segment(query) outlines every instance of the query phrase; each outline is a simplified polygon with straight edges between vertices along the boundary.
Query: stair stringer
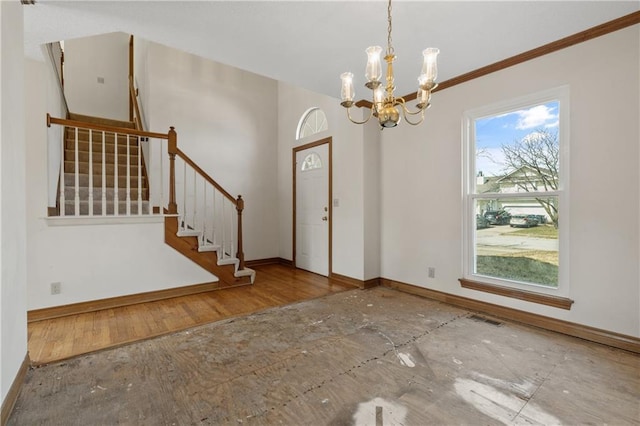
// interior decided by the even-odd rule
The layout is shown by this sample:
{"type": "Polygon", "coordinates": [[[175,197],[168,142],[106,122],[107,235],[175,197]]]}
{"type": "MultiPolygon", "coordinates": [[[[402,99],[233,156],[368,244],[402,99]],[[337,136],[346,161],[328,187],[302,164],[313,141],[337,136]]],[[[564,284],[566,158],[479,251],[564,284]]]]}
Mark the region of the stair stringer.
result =
{"type": "Polygon", "coordinates": [[[255,271],[248,268],[239,271],[239,260],[236,258],[230,258],[222,259],[219,250],[207,248],[200,250],[202,232],[195,230],[187,230],[179,231],[178,222],[178,217],[165,216],[165,243],[181,253],[208,271],[217,276],[225,286],[235,286],[240,285],[253,284],[255,279],[255,271]]]}

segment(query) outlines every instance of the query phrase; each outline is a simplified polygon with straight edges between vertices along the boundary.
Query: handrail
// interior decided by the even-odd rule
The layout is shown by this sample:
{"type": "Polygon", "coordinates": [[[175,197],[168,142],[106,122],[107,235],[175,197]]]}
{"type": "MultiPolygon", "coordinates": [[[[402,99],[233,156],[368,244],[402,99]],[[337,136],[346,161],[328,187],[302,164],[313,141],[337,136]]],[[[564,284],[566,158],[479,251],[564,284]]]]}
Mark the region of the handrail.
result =
{"type": "Polygon", "coordinates": [[[192,160],[183,152],[178,148],[176,148],[176,154],[206,180],[212,185],[220,192],[230,201],[237,207],[237,200],[228,192],[224,189],[212,178],[205,172],[192,160]]]}
{"type": "Polygon", "coordinates": [[[57,124],[65,126],[102,131],[114,132],[115,133],[126,134],[149,138],[163,139],[168,140],[168,134],[149,132],[128,128],[89,123],[82,121],[70,120],[51,117],[49,113],[47,113],[47,127],[49,127],[53,124],[57,124]]]}
{"type": "MultiPolygon", "coordinates": [[[[133,103],[135,102],[134,97],[131,96],[131,90],[132,82],[134,74],[134,36],[130,34],[129,41],[129,69],[128,73],[130,82],[130,87],[129,110],[129,121],[133,121],[134,117],[134,108],[133,103]]],[[[138,126],[138,130],[142,130],[142,128],[138,126]]]]}
{"type": "MultiPolygon", "coordinates": [[[[66,98],[63,87],[63,77],[58,73],[58,69],[54,55],[53,48],[53,43],[48,43],[46,46],[47,53],[49,54],[50,59],[50,63],[53,67],[56,74],[58,78],[57,79],[58,84],[56,85],[61,97],[64,109],[64,113],[68,116],[69,112],[68,104],[66,98]]],[[[62,51],[62,57],[64,54],[62,51]]]]}
{"type": "Polygon", "coordinates": [[[134,119],[135,125],[137,130],[143,130],[142,122],[141,117],[140,110],[136,94],[133,80],[133,76],[129,76],[129,88],[130,100],[133,106],[134,114],[134,119]]]}

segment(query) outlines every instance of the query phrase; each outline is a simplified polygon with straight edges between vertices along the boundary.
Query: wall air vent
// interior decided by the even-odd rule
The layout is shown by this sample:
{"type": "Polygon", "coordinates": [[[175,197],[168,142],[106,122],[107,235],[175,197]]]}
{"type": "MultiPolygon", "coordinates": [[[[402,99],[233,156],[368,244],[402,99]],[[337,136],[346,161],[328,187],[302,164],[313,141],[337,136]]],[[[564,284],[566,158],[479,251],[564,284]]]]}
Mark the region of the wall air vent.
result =
{"type": "Polygon", "coordinates": [[[21,3],[24,5],[33,5],[35,4],[35,0],[21,0],[21,3]]]}

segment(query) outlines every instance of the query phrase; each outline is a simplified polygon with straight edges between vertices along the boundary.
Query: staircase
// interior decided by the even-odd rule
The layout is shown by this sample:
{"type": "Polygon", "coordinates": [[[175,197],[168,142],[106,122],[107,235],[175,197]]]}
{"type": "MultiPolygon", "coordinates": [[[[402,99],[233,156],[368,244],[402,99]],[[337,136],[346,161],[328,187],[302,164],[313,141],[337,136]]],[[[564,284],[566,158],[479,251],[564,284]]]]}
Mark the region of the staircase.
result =
{"type": "MultiPolygon", "coordinates": [[[[220,279],[217,288],[223,288],[254,283],[255,270],[244,267],[242,247],[241,219],[244,202],[241,197],[234,198],[177,148],[177,135],[173,128],[166,134],[140,131],[130,122],[70,113],[68,121],[48,116],[48,123],[65,126],[63,142],[64,153],[61,166],[58,216],[71,217],[126,217],[158,214],[162,205],[165,216],[165,243],[220,279]],[[151,206],[149,195],[149,181],[140,144],[143,140],[169,154],[159,161],[160,176],[169,177],[169,199],[168,208],[162,195],[154,203],[156,207],[151,206]],[[176,166],[182,173],[175,173],[176,166]]],[[[163,186],[160,179],[159,188],[163,186]]]]}
{"type": "MultiPolygon", "coordinates": [[[[149,214],[149,198],[148,181],[143,158],[140,158],[139,137],[118,134],[110,132],[103,133],[96,130],[90,131],[82,128],[64,127],[64,202],[59,205],[61,216],[85,216],[90,214],[105,215],[149,214]],[[103,149],[105,154],[103,159],[103,149]]],[[[135,129],[132,122],[115,120],[70,113],[70,120],[104,126],[128,129],[135,129]]]]}
{"type": "Polygon", "coordinates": [[[165,243],[173,248],[206,270],[217,276],[220,280],[220,288],[254,283],[256,274],[254,270],[249,268],[239,269],[240,263],[239,259],[233,256],[228,253],[224,253],[221,245],[214,244],[206,240],[202,230],[194,229],[185,229],[181,226],[179,217],[165,216],[165,243]]]}

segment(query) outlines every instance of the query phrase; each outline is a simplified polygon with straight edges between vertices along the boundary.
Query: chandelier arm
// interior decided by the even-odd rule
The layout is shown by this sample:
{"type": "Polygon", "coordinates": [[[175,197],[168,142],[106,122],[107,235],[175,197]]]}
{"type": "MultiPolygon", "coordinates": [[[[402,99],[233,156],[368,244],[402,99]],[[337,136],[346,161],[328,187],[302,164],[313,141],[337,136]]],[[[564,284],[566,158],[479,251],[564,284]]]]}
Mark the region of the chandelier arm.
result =
{"type": "Polygon", "coordinates": [[[424,121],[424,111],[419,111],[423,113],[420,116],[420,120],[416,121],[412,121],[408,119],[410,118],[405,114],[404,117],[404,121],[405,121],[413,126],[416,126],[424,121]]]}
{"type": "Polygon", "coordinates": [[[411,116],[420,114],[424,112],[424,109],[419,109],[415,112],[411,111],[406,107],[406,103],[404,99],[402,98],[396,98],[396,100],[395,104],[399,105],[402,107],[405,117],[405,119],[407,115],[411,115],[411,116]]]}
{"type": "Polygon", "coordinates": [[[347,114],[348,118],[352,123],[357,124],[364,124],[368,122],[371,118],[373,115],[373,106],[370,110],[370,113],[368,117],[363,121],[357,121],[352,118],[350,114],[350,109],[352,108],[347,108],[347,114]]]}
{"type": "Polygon", "coordinates": [[[407,113],[409,112],[410,115],[417,115],[415,114],[411,114],[403,105],[403,113],[405,121],[409,124],[413,126],[416,126],[420,124],[424,121],[424,110],[420,110],[419,113],[421,113],[420,118],[417,122],[413,122],[408,119],[408,117],[407,113]]]}

